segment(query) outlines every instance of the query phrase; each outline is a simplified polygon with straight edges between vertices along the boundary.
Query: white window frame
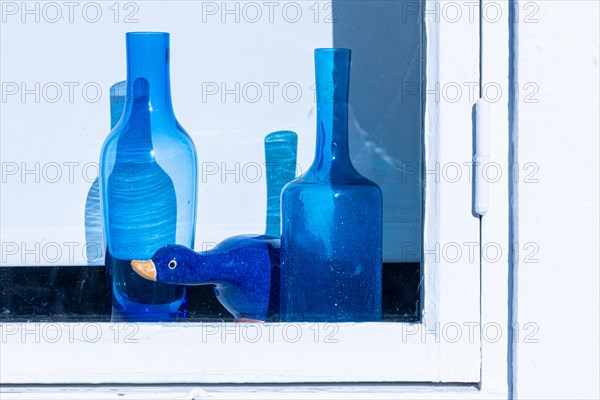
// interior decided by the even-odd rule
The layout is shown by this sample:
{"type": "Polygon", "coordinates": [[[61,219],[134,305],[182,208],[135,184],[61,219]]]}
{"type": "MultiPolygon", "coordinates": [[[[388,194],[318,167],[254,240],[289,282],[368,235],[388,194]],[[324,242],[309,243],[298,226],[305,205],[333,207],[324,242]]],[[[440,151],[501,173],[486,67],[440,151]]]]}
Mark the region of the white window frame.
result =
{"type": "MultiPolygon", "coordinates": [[[[284,324],[243,325],[228,323],[138,324],[4,324],[0,355],[0,381],[5,385],[34,384],[164,384],[249,383],[413,382],[481,383],[487,375],[486,394],[502,396],[506,388],[506,337],[493,344],[481,340],[480,324],[491,321],[506,329],[506,301],[506,289],[492,286],[495,279],[506,279],[506,271],[481,262],[478,252],[468,255],[469,243],[480,243],[480,221],[471,215],[471,181],[462,179],[455,183],[439,176],[445,166],[455,163],[463,167],[472,157],[472,99],[463,94],[457,102],[437,101],[435,94],[428,94],[426,101],[425,130],[425,160],[428,173],[425,191],[424,246],[426,252],[423,265],[424,313],[421,323],[413,324],[404,323],[284,324]],[[442,255],[443,247],[460,246],[463,254],[458,262],[452,262],[442,255]],[[447,338],[450,329],[457,326],[461,328],[461,337],[455,342],[447,338]],[[59,332],[60,338],[55,342],[30,339],[59,332]],[[262,335],[258,343],[251,343],[247,338],[257,331],[262,335]],[[326,343],[324,335],[334,331],[336,343],[326,343]],[[297,342],[288,339],[299,329],[302,334],[297,342]],[[131,344],[125,336],[135,331],[131,344]],[[21,330],[18,334],[7,334],[14,328],[21,330]],[[487,357],[481,358],[484,349],[489,349],[487,357]],[[99,342],[91,343],[89,338],[99,338],[99,342]],[[24,331],[30,332],[23,340],[24,331]],[[427,333],[437,329],[437,334],[427,333]]],[[[441,90],[431,86],[479,81],[479,24],[463,19],[454,23],[432,13],[426,16],[427,44],[427,91],[441,90]]],[[[501,211],[492,218],[483,218],[483,239],[506,244],[507,204],[501,204],[508,194],[505,185],[492,186],[491,206],[501,211]]],[[[499,46],[498,54],[483,54],[483,67],[489,65],[490,76],[507,87],[506,71],[496,65],[507,64],[508,45],[500,40],[508,37],[507,24],[482,27],[493,32],[485,41],[499,46]]],[[[507,149],[508,143],[502,143],[506,119],[498,120],[497,130],[492,131],[493,158],[507,149]]],[[[463,388],[458,391],[465,397],[480,397],[476,389],[463,388]]],[[[508,14],[508,6],[501,1],[505,19],[508,14]]],[[[436,2],[429,0],[427,8],[434,9],[436,2]]],[[[430,399],[433,392],[421,393],[430,399]]],[[[499,105],[500,115],[506,116],[499,105]]]]}

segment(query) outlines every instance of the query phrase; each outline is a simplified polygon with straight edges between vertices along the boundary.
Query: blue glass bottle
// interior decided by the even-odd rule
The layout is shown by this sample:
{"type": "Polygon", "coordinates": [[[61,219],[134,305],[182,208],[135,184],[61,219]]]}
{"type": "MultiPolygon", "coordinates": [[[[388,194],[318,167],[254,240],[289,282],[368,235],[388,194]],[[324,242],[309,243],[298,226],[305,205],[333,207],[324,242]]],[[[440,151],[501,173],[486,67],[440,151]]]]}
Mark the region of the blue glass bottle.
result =
{"type": "Polygon", "coordinates": [[[162,246],[176,244],[192,247],[195,233],[197,182],[197,158],[193,142],[176,120],[171,103],[169,68],[169,33],[145,33],[127,33],[127,90],[123,115],[104,143],[100,161],[100,188],[105,238],[107,247],[106,263],[111,269],[113,295],[113,319],[135,321],[167,321],[186,316],[185,287],[154,283],[141,278],[129,267],[132,259],[148,259],[162,246]]]}
{"type": "Polygon", "coordinates": [[[317,135],[315,159],[305,174],[286,185],[281,196],[282,229],[281,244],[281,313],[283,321],[376,321],[381,319],[382,263],[382,194],[378,186],[357,172],[350,160],[348,142],[348,96],[351,53],[349,49],[315,49],[317,100],[317,135]]]}

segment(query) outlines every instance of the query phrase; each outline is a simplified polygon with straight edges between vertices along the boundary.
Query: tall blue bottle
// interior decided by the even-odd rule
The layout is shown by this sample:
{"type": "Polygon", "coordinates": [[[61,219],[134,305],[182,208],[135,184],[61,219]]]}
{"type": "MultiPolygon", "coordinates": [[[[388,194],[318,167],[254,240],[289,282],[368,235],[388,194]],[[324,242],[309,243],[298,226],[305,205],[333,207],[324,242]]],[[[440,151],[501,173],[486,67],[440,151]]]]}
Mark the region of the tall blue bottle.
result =
{"type": "Polygon", "coordinates": [[[106,264],[111,269],[113,296],[113,319],[135,321],[170,321],[186,315],[185,287],[155,283],[145,280],[132,271],[129,263],[134,259],[149,259],[162,245],[177,244],[193,247],[195,228],[197,185],[197,158],[193,142],[176,120],[171,103],[169,68],[169,33],[144,32],[126,34],[127,60],[127,91],[124,110],[121,118],[104,143],[100,161],[100,188],[105,238],[107,246],[106,264]]]}
{"type": "Polygon", "coordinates": [[[315,49],[317,97],[317,135],[315,159],[305,174],[286,185],[281,196],[282,229],[281,244],[281,313],[283,321],[375,321],[381,319],[382,263],[382,196],[380,188],[357,171],[351,163],[348,144],[348,95],[351,51],[347,49],[315,49]]]}

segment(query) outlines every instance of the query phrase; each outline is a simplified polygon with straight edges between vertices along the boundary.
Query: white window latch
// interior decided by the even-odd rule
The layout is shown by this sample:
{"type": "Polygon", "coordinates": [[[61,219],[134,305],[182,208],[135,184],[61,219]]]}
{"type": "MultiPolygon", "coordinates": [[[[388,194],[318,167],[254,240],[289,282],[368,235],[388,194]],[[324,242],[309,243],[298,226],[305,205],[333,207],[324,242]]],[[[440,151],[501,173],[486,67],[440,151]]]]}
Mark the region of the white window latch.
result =
{"type": "Polygon", "coordinates": [[[473,157],[474,191],[474,210],[478,215],[483,216],[489,211],[489,184],[485,174],[490,158],[490,104],[486,101],[482,99],[478,99],[476,103],[475,118],[475,153],[473,157]]]}

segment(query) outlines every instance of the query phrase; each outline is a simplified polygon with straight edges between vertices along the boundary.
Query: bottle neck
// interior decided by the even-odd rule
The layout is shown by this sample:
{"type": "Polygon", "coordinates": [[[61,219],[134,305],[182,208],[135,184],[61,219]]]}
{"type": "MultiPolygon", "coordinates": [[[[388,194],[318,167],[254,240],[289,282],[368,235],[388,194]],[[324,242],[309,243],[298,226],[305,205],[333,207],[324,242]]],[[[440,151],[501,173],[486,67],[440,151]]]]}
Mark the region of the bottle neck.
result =
{"type": "Polygon", "coordinates": [[[170,68],[169,64],[170,54],[169,33],[128,33],[126,37],[127,57],[127,88],[125,110],[126,115],[131,112],[133,103],[139,101],[134,90],[135,80],[144,79],[148,85],[148,108],[151,113],[158,113],[162,116],[175,119],[171,100],[170,81],[170,68]]]}
{"type": "Polygon", "coordinates": [[[349,154],[348,133],[348,105],[350,62],[350,51],[345,49],[316,49],[315,54],[316,80],[317,108],[317,131],[316,152],[313,167],[322,171],[345,170],[352,167],[349,154]]]}

